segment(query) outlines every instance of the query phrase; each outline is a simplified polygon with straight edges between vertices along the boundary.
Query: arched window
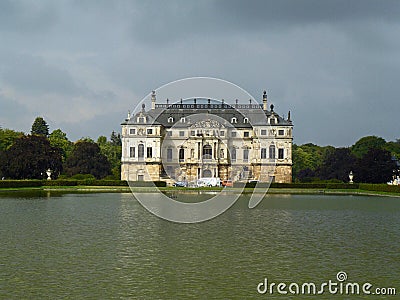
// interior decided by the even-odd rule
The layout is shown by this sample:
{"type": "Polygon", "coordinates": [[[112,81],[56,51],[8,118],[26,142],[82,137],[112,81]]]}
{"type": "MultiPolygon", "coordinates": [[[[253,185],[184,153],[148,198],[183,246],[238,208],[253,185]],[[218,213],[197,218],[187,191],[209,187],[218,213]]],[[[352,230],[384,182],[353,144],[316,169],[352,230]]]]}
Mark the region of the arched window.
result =
{"type": "Polygon", "coordinates": [[[275,145],[271,145],[269,148],[269,158],[271,159],[275,159],[276,157],[276,152],[275,154],[276,150],[275,145]]]}
{"type": "Polygon", "coordinates": [[[232,117],[231,120],[231,122],[232,124],[237,123],[237,118],[236,117],[232,117]]]}
{"type": "Polygon", "coordinates": [[[203,146],[203,159],[212,159],[212,147],[208,144],[203,146]]]}
{"type": "Polygon", "coordinates": [[[246,116],[243,120],[243,123],[249,123],[249,120],[246,116]]]}
{"type": "Polygon", "coordinates": [[[174,122],[174,118],[172,116],[168,118],[168,123],[173,123],[174,122]]]}
{"type": "Polygon", "coordinates": [[[143,144],[139,144],[138,147],[138,156],[139,160],[140,158],[144,158],[144,146],[143,144]]]}
{"type": "Polygon", "coordinates": [[[186,118],[185,117],[181,117],[180,121],[181,123],[185,123],[186,122],[186,118]]]}

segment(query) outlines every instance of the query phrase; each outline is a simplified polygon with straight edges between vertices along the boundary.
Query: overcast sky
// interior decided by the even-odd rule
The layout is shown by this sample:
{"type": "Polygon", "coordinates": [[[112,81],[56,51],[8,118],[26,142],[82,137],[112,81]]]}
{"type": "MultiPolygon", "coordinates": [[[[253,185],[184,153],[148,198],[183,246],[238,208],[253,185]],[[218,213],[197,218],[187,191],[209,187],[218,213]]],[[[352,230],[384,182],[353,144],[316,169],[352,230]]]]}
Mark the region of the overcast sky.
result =
{"type": "Polygon", "coordinates": [[[120,124],[129,109],[133,109],[149,92],[169,82],[186,77],[205,76],[220,78],[236,84],[261,100],[263,90],[267,89],[269,101],[275,105],[275,111],[286,115],[290,109],[294,125],[295,144],[312,142],[321,145],[348,146],[365,135],[378,135],[390,141],[400,137],[400,17],[400,1],[349,1],[281,1],[172,1],[13,1],[1,0],[0,5],[0,127],[29,132],[35,116],[43,116],[53,130],[61,127],[72,141],[87,136],[97,139],[99,135],[109,136],[112,130],[120,131],[120,124]]]}

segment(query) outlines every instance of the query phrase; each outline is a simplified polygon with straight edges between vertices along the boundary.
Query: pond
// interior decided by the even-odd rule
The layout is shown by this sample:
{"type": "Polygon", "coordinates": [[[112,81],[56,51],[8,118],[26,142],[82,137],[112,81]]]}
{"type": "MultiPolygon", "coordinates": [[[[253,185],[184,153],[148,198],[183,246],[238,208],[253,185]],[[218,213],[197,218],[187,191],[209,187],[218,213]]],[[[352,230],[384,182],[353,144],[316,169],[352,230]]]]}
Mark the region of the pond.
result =
{"type": "MultiPolygon", "coordinates": [[[[347,272],[347,282],[371,283],[375,287],[394,287],[400,290],[400,198],[367,196],[299,195],[267,195],[255,209],[248,209],[249,196],[241,196],[234,206],[221,215],[209,221],[195,224],[177,224],[160,219],[146,211],[130,193],[106,193],[70,194],[37,192],[33,193],[0,193],[0,299],[224,299],[289,298],[275,291],[271,294],[260,295],[256,288],[261,282],[294,283],[314,282],[318,285],[336,279],[338,272],[347,272]]],[[[323,295],[313,297],[332,299],[326,290],[323,295]]],[[[300,300],[303,295],[291,296],[300,300]]]]}

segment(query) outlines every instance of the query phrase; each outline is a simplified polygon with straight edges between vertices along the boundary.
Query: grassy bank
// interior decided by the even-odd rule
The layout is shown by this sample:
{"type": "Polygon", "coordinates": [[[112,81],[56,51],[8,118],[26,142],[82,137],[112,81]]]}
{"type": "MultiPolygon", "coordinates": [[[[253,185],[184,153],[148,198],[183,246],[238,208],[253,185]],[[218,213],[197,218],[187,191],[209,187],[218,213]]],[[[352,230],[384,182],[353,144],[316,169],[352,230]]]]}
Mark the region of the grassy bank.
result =
{"type": "MultiPolygon", "coordinates": [[[[358,183],[354,184],[334,183],[296,183],[284,184],[274,183],[270,186],[261,182],[254,191],[254,183],[245,185],[240,183],[228,188],[224,189],[225,192],[241,193],[263,192],[269,187],[268,193],[275,194],[322,194],[383,195],[400,196],[400,186],[391,186],[384,184],[366,184],[358,183]]],[[[33,190],[54,191],[77,192],[132,192],[126,181],[114,180],[54,180],[50,181],[44,180],[2,180],[0,183],[0,191],[26,191],[33,190]]],[[[133,190],[139,192],[155,192],[154,184],[163,192],[193,191],[216,192],[223,190],[223,188],[212,187],[192,188],[166,187],[164,182],[132,182],[133,190]]]]}

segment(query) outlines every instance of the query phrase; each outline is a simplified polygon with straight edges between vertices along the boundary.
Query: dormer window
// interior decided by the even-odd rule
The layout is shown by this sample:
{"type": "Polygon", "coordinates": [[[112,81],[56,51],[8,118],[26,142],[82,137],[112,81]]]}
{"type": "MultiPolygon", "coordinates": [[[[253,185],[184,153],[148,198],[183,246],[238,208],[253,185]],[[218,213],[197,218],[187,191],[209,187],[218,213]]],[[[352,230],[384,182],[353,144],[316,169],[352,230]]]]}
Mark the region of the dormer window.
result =
{"type": "Polygon", "coordinates": [[[174,122],[174,118],[173,117],[169,117],[168,119],[168,123],[173,123],[174,122]]]}
{"type": "Polygon", "coordinates": [[[138,123],[145,123],[146,122],[146,118],[144,117],[138,117],[138,121],[137,119],[138,123]]]}
{"type": "Polygon", "coordinates": [[[186,118],[185,117],[181,117],[180,122],[182,123],[186,123],[186,118]]]}
{"type": "Polygon", "coordinates": [[[243,120],[243,123],[246,123],[244,124],[249,123],[249,120],[246,116],[243,120]]]}
{"type": "Polygon", "coordinates": [[[269,120],[269,124],[273,125],[276,124],[277,124],[277,119],[275,117],[271,117],[269,120]]]}
{"type": "Polygon", "coordinates": [[[232,117],[231,120],[231,122],[232,124],[237,123],[237,118],[236,117],[232,117]]]}

